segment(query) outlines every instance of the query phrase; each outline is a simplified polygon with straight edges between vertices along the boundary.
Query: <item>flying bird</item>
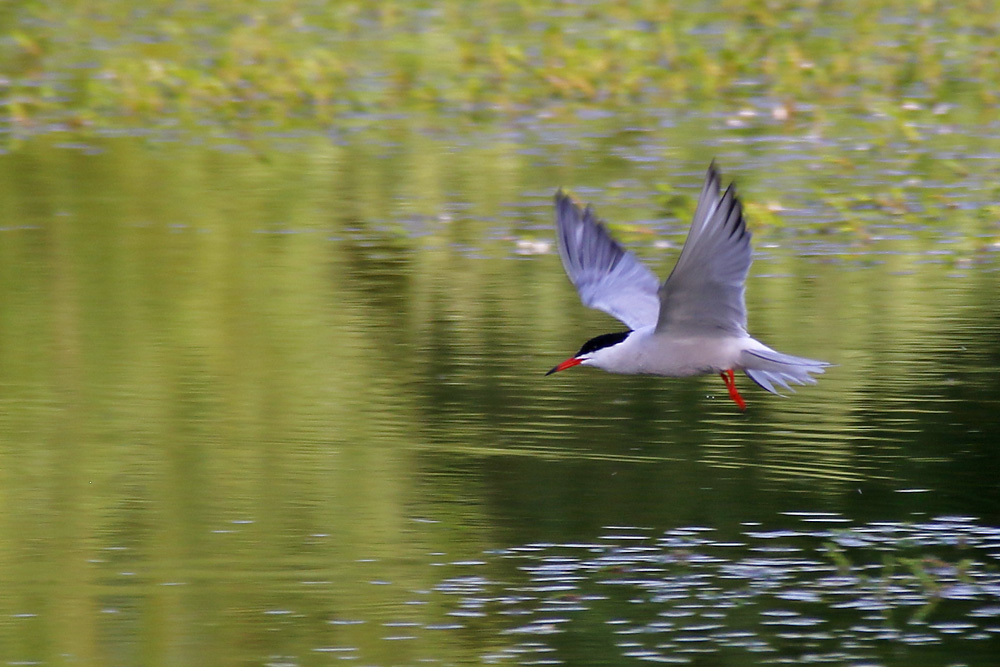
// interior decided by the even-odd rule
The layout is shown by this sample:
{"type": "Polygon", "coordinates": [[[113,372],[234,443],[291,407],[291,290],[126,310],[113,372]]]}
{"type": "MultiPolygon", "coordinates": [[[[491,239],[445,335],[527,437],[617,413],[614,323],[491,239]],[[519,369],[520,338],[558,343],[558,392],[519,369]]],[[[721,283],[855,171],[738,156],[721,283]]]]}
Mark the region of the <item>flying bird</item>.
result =
{"type": "Polygon", "coordinates": [[[596,336],[587,341],[573,356],[548,371],[547,375],[579,365],[591,366],[613,373],[682,377],[715,373],[721,376],[733,401],[744,411],[747,405],[737,389],[734,372],[741,371],[763,389],[779,395],[778,387],[791,390],[790,384],[816,383],[811,374],[822,374],[829,363],[778,352],[748,335],[744,285],[751,263],[751,235],[746,227],[742,207],[732,183],[720,196],[720,178],[714,160],[708,169],[687,239],[671,275],[663,283],[634,255],[620,247],[590,206],[582,207],[560,189],[554,196],[559,253],[566,272],[585,305],[608,313],[627,325],[628,330],[596,336]]]}

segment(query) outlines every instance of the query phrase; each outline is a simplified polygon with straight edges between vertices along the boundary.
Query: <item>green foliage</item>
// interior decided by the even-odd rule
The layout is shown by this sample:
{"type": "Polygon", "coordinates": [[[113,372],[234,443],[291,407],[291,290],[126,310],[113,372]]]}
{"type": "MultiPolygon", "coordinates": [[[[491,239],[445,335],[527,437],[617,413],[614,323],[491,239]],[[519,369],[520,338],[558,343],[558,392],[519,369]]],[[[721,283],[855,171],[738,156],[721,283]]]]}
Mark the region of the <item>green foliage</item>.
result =
{"type": "Polygon", "coordinates": [[[377,2],[363,0],[256,2],[154,0],[138,4],[121,0],[68,3],[51,1],[23,3],[4,16],[11,28],[0,49],[0,67],[7,73],[4,115],[19,125],[54,116],[83,124],[155,123],[170,115],[237,120],[251,116],[277,122],[326,122],[351,113],[378,113],[427,108],[461,114],[504,114],[580,105],[624,109],[637,105],[682,107],[710,100],[736,107],[748,99],[772,98],[788,109],[854,104],[868,110],[898,106],[897,99],[912,95],[933,104],[971,93],[982,103],[995,104],[1000,80],[994,57],[1000,23],[1000,5],[982,0],[959,2],[769,0],[692,3],[621,0],[581,3],[535,3],[522,0],[377,2]]]}

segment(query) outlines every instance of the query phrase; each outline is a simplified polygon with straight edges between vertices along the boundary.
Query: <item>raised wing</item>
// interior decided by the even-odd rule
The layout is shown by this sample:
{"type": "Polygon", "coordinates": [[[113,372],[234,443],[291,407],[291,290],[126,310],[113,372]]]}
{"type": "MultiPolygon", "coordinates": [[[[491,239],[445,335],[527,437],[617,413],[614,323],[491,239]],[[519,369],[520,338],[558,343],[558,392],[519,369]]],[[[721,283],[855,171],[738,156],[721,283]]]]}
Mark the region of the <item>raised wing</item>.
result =
{"type": "Polygon", "coordinates": [[[582,208],[560,189],[555,196],[556,220],[559,251],[566,272],[579,294],[584,305],[603,311],[617,318],[633,330],[656,323],[660,310],[660,300],[657,294],[659,279],[631,253],[623,249],[610,235],[607,229],[596,217],[590,207],[582,208]]]}
{"type": "Polygon", "coordinates": [[[747,231],[740,203],[732,184],[720,198],[720,178],[713,161],[709,168],[690,230],[680,256],[670,276],[659,289],[660,308],[656,332],[710,334],[714,332],[746,334],[745,282],[751,263],[751,234],[747,231]]]}

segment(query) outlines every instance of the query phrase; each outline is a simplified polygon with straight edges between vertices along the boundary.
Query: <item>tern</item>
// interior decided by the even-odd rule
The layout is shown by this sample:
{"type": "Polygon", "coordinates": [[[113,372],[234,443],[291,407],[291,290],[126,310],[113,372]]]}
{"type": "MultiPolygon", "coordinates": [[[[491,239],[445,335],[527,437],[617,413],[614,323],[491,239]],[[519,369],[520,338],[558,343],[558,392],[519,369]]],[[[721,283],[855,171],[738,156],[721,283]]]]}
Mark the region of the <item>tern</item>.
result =
{"type": "Polygon", "coordinates": [[[742,411],[747,407],[737,388],[733,372],[742,371],[765,391],[781,395],[775,385],[793,392],[790,384],[816,383],[811,374],[822,374],[829,363],[780,353],[748,335],[744,285],[751,265],[751,233],[747,230],[742,209],[733,184],[720,196],[720,177],[714,161],[709,166],[687,238],[671,275],[663,283],[634,255],[620,247],[590,206],[582,207],[561,189],[554,195],[559,253],[566,272],[585,305],[608,313],[624,323],[629,330],[596,336],[585,342],[576,354],[548,371],[547,375],[579,365],[591,366],[613,373],[683,377],[716,373],[723,379],[731,398],[742,411]]]}

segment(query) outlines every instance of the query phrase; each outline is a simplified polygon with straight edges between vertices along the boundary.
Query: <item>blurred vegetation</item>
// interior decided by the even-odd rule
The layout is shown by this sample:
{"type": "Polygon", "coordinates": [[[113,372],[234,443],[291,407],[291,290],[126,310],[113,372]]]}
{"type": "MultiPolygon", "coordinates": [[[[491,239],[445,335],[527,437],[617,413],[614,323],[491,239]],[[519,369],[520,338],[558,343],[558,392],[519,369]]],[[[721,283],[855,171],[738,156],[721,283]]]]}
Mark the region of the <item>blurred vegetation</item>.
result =
{"type": "Polygon", "coordinates": [[[516,114],[584,104],[619,110],[638,105],[672,107],[719,99],[736,108],[748,99],[767,99],[778,119],[805,111],[819,114],[833,102],[867,113],[898,107],[896,99],[918,99],[929,108],[967,97],[974,105],[995,105],[1000,87],[1000,71],[995,65],[1000,26],[1000,5],[986,0],[943,1],[927,0],[717,0],[689,3],[654,0],[606,0],[586,2],[538,2],[526,0],[376,2],[371,0],[204,1],[154,0],[137,4],[126,0],[76,1],[35,0],[4,5],[0,19],[5,26],[0,51],[2,114],[19,126],[54,120],[74,126],[163,123],[166,118],[293,123],[326,122],[354,114],[375,114],[426,109],[470,116],[516,114]]]}

